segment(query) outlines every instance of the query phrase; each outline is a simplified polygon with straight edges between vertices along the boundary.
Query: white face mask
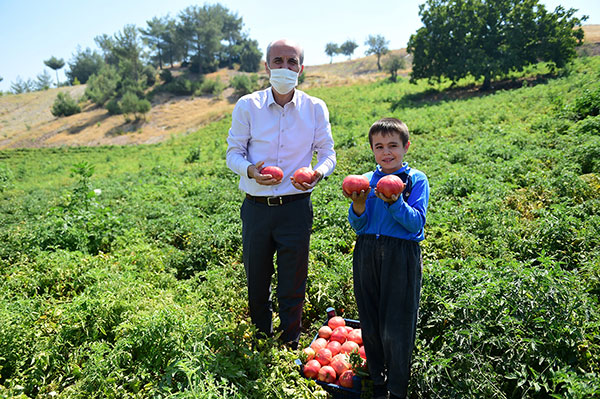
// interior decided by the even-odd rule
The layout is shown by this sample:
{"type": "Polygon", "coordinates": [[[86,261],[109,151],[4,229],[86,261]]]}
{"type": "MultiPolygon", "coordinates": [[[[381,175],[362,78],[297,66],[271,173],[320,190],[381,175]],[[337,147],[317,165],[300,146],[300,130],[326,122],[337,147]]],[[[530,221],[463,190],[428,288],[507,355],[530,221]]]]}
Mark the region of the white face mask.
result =
{"type": "Polygon", "coordinates": [[[289,69],[285,68],[281,68],[279,69],[270,69],[271,73],[270,79],[270,83],[277,93],[284,95],[290,92],[297,86],[298,82],[298,73],[289,69]]]}

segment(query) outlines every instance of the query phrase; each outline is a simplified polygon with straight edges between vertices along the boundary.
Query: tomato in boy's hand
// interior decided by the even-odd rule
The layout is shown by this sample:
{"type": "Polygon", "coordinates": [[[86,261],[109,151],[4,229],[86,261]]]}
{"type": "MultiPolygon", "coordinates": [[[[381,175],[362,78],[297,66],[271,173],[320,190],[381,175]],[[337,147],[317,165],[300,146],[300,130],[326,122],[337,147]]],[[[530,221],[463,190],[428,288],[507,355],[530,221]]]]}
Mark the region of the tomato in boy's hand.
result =
{"type": "Polygon", "coordinates": [[[359,175],[349,175],[343,180],[342,187],[343,191],[348,195],[350,195],[354,192],[360,193],[362,191],[368,192],[370,190],[369,181],[365,176],[359,175]]]}
{"type": "Polygon", "coordinates": [[[379,180],[376,187],[378,192],[384,195],[385,197],[390,198],[394,195],[398,195],[402,193],[404,189],[405,185],[403,181],[399,177],[395,175],[386,175],[379,180]]]}

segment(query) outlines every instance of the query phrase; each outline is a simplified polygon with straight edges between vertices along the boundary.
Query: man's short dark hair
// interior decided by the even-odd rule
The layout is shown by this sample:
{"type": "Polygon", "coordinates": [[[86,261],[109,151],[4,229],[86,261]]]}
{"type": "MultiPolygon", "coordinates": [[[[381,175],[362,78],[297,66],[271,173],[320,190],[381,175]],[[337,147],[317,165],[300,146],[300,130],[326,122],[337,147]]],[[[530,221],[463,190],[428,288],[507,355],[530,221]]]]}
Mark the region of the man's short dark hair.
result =
{"type": "Polygon", "coordinates": [[[401,139],[404,147],[409,141],[409,133],[408,128],[405,123],[396,118],[382,118],[374,123],[370,128],[368,135],[369,141],[371,148],[373,147],[373,141],[372,136],[375,134],[380,134],[384,136],[395,134],[399,135],[401,139]]]}

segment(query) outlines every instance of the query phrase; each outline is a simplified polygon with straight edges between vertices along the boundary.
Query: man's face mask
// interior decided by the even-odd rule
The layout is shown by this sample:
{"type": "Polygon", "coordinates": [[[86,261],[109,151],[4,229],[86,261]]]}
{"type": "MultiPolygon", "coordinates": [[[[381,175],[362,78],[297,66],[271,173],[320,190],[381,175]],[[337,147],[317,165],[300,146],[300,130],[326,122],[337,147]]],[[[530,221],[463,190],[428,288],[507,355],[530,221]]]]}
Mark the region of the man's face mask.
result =
{"type": "Polygon", "coordinates": [[[279,69],[270,69],[271,74],[270,77],[270,83],[277,93],[284,95],[290,92],[297,86],[298,82],[298,73],[289,69],[285,68],[281,68],[279,69]]]}

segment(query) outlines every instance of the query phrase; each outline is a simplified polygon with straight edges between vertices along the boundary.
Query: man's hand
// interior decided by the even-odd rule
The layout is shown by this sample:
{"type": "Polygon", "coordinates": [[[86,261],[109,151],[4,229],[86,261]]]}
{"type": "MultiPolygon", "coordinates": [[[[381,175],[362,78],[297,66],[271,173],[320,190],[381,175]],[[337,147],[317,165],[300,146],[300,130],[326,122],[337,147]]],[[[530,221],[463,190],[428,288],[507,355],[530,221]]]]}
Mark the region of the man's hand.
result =
{"type": "Polygon", "coordinates": [[[352,205],[354,213],[359,216],[365,211],[366,207],[366,201],[369,194],[370,190],[367,191],[363,190],[360,192],[353,192],[349,194],[342,190],[344,196],[352,200],[353,204],[352,205]]]}
{"type": "Polygon", "coordinates": [[[310,183],[305,183],[299,184],[301,183],[296,182],[292,175],[290,178],[292,185],[299,190],[304,191],[306,191],[315,187],[317,183],[321,180],[323,176],[321,172],[320,172],[316,170],[313,173],[313,181],[310,183]]]}
{"type": "Polygon", "coordinates": [[[261,169],[264,164],[264,161],[259,161],[256,165],[252,165],[248,166],[247,170],[247,174],[249,178],[255,179],[258,184],[263,185],[276,185],[281,183],[281,181],[274,178],[269,174],[264,174],[266,175],[261,174],[259,170],[261,169]]]}
{"type": "Polygon", "coordinates": [[[392,204],[396,202],[400,197],[401,194],[392,194],[392,196],[391,197],[387,197],[380,192],[375,188],[375,194],[378,198],[391,205],[392,204]]]}

